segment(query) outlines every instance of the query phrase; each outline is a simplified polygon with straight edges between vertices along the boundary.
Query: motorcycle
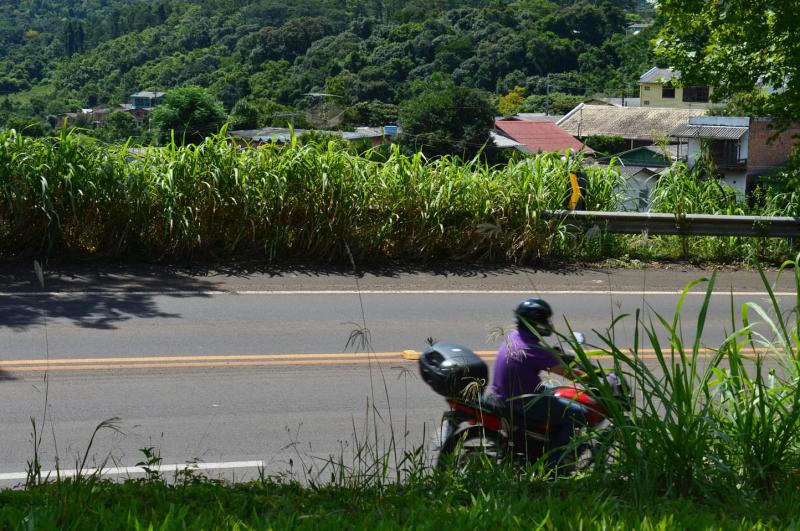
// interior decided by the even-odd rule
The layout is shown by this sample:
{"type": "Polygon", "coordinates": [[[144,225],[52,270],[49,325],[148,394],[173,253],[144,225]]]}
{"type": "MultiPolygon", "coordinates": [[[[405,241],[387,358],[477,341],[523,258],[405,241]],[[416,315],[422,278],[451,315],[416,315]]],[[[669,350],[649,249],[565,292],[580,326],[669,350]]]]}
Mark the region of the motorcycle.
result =
{"type": "MultiPolygon", "coordinates": [[[[488,382],[488,365],[467,347],[452,343],[435,343],[420,355],[419,366],[422,379],[435,391],[446,398],[449,408],[442,416],[437,467],[462,466],[470,460],[488,458],[494,462],[509,461],[519,464],[532,464],[545,456],[553,449],[553,438],[556,431],[545,422],[533,426],[514,421],[504,404],[484,395],[483,391],[488,382]]],[[[599,457],[599,452],[607,450],[607,438],[614,430],[608,415],[611,399],[628,408],[630,398],[624,378],[613,372],[603,372],[600,377],[605,381],[611,393],[600,393],[574,383],[564,386],[546,386],[541,390],[560,398],[576,402],[586,407],[588,412],[585,425],[578,430],[574,451],[569,452],[571,462],[559,464],[559,470],[576,470],[592,463],[599,457]]],[[[554,354],[560,356],[566,364],[577,364],[576,357],[554,348],[554,354]]],[[[576,340],[582,343],[582,335],[576,333],[576,340]]]]}

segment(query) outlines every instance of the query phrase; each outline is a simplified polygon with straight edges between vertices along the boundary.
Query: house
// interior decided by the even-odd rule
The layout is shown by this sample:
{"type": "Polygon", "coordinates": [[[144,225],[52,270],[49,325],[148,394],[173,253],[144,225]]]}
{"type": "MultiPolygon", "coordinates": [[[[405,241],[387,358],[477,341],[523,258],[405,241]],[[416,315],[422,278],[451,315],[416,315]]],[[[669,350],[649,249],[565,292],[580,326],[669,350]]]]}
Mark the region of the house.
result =
{"type": "Polygon", "coordinates": [[[141,108],[135,108],[132,104],[128,103],[124,103],[116,105],[116,110],[122,111],[132,115],[136,120],[140,124],[144,122],[148,119],[150,112],[151,108],[139,107],[141,108]]]}
{"type": "Polygon", "coordinates": [[[150,109],[162,103],[165,94],[164,92],[144,91],[140,91],[130,96],[130,103],[133,109],[150,109]]]}
{"type": "Polygon", "coordinates": [[[713,91],[711,87],[703,85],[694,85],[679,87],[680,73],[670,68],[661,68],[653,67],[641,76],[639,80],[641,107],[657,107],[693,109],[707,109],[710,104],[710,98],[713,91]]]}
{"type": "Polygon", "coordinates": [[[533,120],[499,119],[495,121],[495,133],[501,136],[516,142],[515,148],[526,153],[533,154],[544,152],[563,152],[567,150],[578,151],[591,155],[593,151],[556,124],[547,119],[533,120]]]}
{"type": "Polygon", "coordinates": [[[499,149],[516,149],[524,152],[528,152],[522,144],[499,133],[495,131],[490,131],[490,137],[495,147],[499,149]]]}
{"type": "Polygon", "coordinates": [[[679,126],[687,123],[691,117],[703,115],[706,111],[701,109],[654,108],[642,107],[621,107],[610,105],[592,105],[580,104],[556,123],[569,134],[580,140],[599,135],[608,136],[618,136],[626,140],[631,149],[651,145],[669,137],[670,133],[679,126]]]}
{"type": "Polygon", "coordinates": [[[640,107],[640,99],[633,97],[608,97],[600,95],[601,96],[594,96],[582,102],[588,105],[607,105],[625,107],[640,107]]]}
{"type": "Polygon", "coordinates": [[[398,133],[397,126],[388,126],[384,127],[360,127],[353,131],[335,131],[295,129],[271,127],[249,130],[230,131],[229,135],[240,147],[254,147],[268,143],[281,144],[291,142],[293,131],[295,137],[299,138],[308,133],[339,136],[351,143],[362,142],[366,141],[373,147],[389,142],[398,133]]]}
{"type": "Polygon", "coordinates": [[[626,28],[626,35],[636,35],[640,33],[653,25],[649,23],[631,23],[626,28]]]}
{"type": "Polygon", "coordinates": [[[679,160],[679,146],[675,145],[650,145],[632,149],[615,155],[598,159],[598,163],[609,162],[614,159],[618,165],[629,167],[639,167],[662,168],[670,167],[673,163],[679,160]]]}
{"type": "Polygon", "coordinates": [[[692,169],[705,158],[712,165],[717,173],[725,183],[735,188],[742,194],[747,194],[757,182],[759,177],[784,165],[792,151],[800,142],[800,123],[790,124],[788,128],[781,130],[771,118],[730,117],[720,116],[698,116],[690,119],[688,123],[675,128],[671,133],[672,137],[687,144],[687,163],[692,169]]]}
{"type": "Polygon", "coordinates": [[[520,113],[516,114],[513,118],[503,118],[501,117],[496,119],[513,119],[531,121],[537,121],[546,120],[551,121],[555,123],[563,117],[563,115],[552,115],[539,112],[535,113],[520,113]]]}
{"type": "Polygon", "coordinates": [[[336,134],[340,134],[342,138],[352,143],[360,141],[369,143],[373,147],[377,147],[398,134],[398,130],[397,126],[388,126],[384,127],[358,127],[353,131],[348,131],[336,132],[336,134]]]}
{"type": "Polygon", "coordinates": [[[625,192],[630,199],[624,202],[625,209],[642,211],[648,209],[651,192],[658,180],[679,158],[678,145],[669,145],[661,146],[651,145],[636,148],[610,157],[606,157],[597,160],[597,164],[606,166],[613,163],[620,173],[625,178],[627,185],[625,192]]]}
{"type": "Polygon", "coordinates": [[[102,104],[91,108],[79,109],[74,112],[61,113],[54,118],[52,125],[54,128],[59,129],[65,125],[79,127],[97,127],[102,125],[111,113],[120,111],[130,114],[140,123],[144,122],[147,118],[151,109],[149,108],[134,108],[132,104],[102,104]]]}

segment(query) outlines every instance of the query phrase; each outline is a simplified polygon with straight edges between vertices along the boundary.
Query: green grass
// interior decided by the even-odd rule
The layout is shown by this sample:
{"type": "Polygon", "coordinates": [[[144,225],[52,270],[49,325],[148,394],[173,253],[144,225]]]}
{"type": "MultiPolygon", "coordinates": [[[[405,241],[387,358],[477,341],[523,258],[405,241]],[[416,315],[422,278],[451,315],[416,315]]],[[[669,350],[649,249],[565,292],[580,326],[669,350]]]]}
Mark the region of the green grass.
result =
{"type": "Polygon", "coordinates": [[[227,529],[553,529],[791,529],[800,524],[800,513],[793,493],[749,501],[731,497],[704,503],[678,496],[635,501],[624,490],[589,479],[566,480],[555,483],[529,479],[524,475],[496,469],[475,471],[465,476],[440,474],[386,487],[349,488],[345,486],[311,488],[289,481],[269,480],[233,485],[198,479],[172,485],[162,481],[94,482],[64,482],[23,491],[0,491],[0,529],[227,529]]]}
{"type": "Polygon", "coordinates": [[[16,105],[24,105],[30,103],[31,100],[35,98],[50,97],[53,93],[56,87],[50,84],[38,84],[26,90],[13,93],[8,96],[9,100],[16,105]]]}
{"type": "MultiPolygon", "coordinates": [[[[488,167],[479,160],[467,161],[451,158],[432,160],[394,150],[381,162],[343,150],[336,144],[293,144],[286,147],[264,146],[246,151],[229,144],[223,135],[208,139],[200,146],[152,148],[132,157],[125,146],[108,146],[64,130],[59,138],[30,138],[10,132],[0,134],[0,257],[11,259],[38,257],[145,259],[149,260],[259,258],[270,262],[286,260],[312,262],[347,261],[349,252],[362,263],[387,261],[484,260],[511,263],[538,263],[563,260],[591,261],[620,256],[643,260],[679,258],[728,262],[779,262],[794,254],[787,239],[650,237],[568,232],[562,224],[540,219],[540,211],[564,208],[568,196],[567,171],[582,168],[579,157],[564,162],[555,154],[546,154],[514,161],[505,166],[488,167]]],[[[745,208],[726,191],[678,166],[654,193],[655,210],[682,212],[737,213],[745,208]]],[[[625,202],[624,184],[617,170],[591,166],[587,171],[586,209],[615,211],[625,202]]],[[[770,196],[758,213],[777,213],[782,200],[770,196]]]]}

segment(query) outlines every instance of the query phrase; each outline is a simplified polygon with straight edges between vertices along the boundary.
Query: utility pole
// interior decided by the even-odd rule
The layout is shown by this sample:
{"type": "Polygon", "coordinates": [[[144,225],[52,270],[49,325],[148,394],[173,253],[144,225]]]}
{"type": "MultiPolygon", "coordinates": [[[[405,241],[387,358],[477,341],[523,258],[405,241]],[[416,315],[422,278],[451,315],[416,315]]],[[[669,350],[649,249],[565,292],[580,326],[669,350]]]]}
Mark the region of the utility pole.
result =
{"type": "Polygon", "coordinates": [[[295,117],[300,116],[304,113],[298,112],[284,112],[282,113],[276,113],[275,116],[282,117],[289,117],[290,121],[290,125],[293,130],[295,127],[295,117]]]}
{"type": "Polygon", "coordinates": [[[544,108],[545,110],[545,116],[549,116],[549,109],[550,87],[550,75],[548,72],[546,79],[546,96],[544,108]]]}

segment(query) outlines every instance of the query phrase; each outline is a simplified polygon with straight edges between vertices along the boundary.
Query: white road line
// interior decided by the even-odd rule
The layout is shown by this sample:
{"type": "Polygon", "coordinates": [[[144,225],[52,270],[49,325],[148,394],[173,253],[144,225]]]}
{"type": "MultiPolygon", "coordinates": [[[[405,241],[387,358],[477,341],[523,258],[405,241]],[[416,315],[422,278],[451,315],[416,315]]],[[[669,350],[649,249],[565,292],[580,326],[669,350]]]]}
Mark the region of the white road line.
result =
{"type": "MultiPolygon", "coordinates": [[[[363,290],[359,291],[353,290],[232,290],[228,291],[214,290],[179,291],[136,291],[114,290],[41,292],[0,292],[0,297],[66,297],[89,296],[176,296],[187,297],[236,295],[241,296],[281,296],[304,295],[392,295],[521,295],[538,294],[543,295],[632,296],[652,295],[657,296],[674,296],[682,294],[682,290],[659,290],[651,291],[631,290],[538,290],[530,289],[528,290],[363,290]]],[[[768,296],[767,291],[733,291],[734,296],[768,296]]],[[[796,292],[775,292],[776,297],[796,297],[796,292]]],[[[704,296],[706,291],[690,291],[689,296],[704,296]]],[[[730,291],[715,290],[714,295],[730,295],[730,291]]]]}
{"type": "MultiPolygon", "coordinates": [[[[263,468],[266,464],[262,461],[244,461],[209,463],[200,463],[178,464],[156,465],[149,467],[152,471],[161,473],[182,471],[221,470],[247,468],[263,468]]],[[[79,473],[83,476],[88,476],[98,473],[103,476],[116,475],[122,475],[143,474],[147,472],[142,466],[131,466],[129,467],[111,467],[99,469],[95,468],[85,469],[79,473]]],[[[77,476],[79,472],[77,469],[67,469],[63,470],[49,470],[41,472],[42,477],[52,480],[58,477],[64,478],[77,476]]],[[[13,472],[11,473],[0,473],[0,481],[26,480],[29,475],[25,472],[13,472]]]]}

